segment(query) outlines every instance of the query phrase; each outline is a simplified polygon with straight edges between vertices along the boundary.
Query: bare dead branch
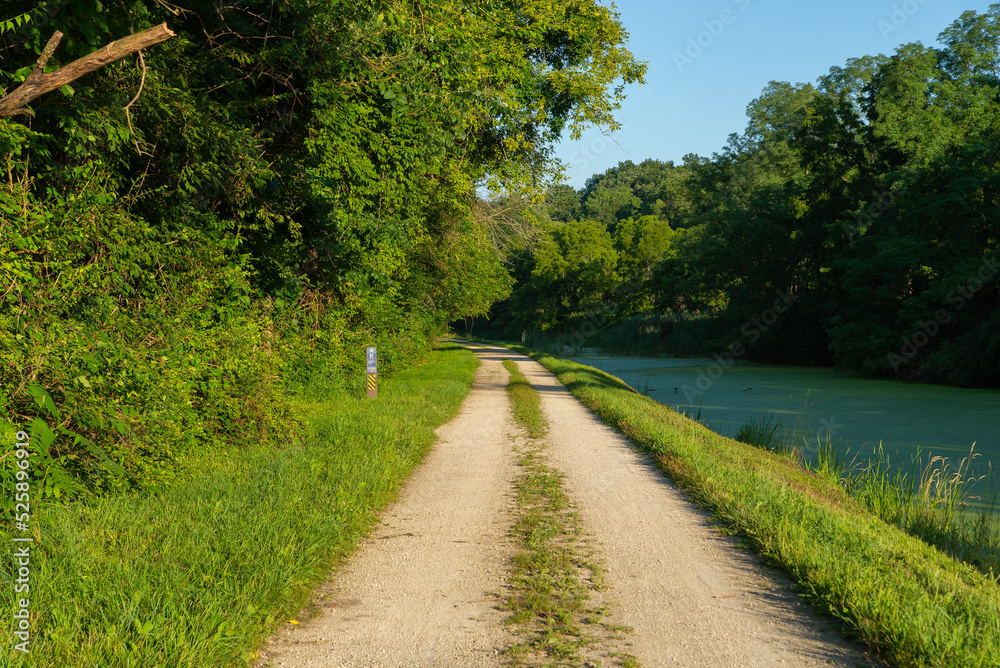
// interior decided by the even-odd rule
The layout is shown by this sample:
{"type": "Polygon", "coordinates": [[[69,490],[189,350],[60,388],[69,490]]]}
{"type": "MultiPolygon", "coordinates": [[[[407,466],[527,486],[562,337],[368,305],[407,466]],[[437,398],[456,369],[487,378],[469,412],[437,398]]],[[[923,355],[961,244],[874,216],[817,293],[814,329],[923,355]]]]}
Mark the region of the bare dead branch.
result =
{"type": "Polygon", "coordinates": [[[530,214],[531,203],[515,197],[502,202],[477,199],[472,210],[472,218],[484,228],[490,240],[490,246],[498,256],[505,257],[512,248],[532,248],[538,241],[540,228],[532,222],[530,214]]]}
{"type": "Polygon", "coordinates": [[[134,131],[132,127],[130,113],[130,108],[139,98],[143,89],[147,70],[141,50],[137,53],[142,69],[141,79],[137,93],[132,99],[124,108],[129,127],[130,135],[132,137],[139,155],[143,155],[143,152],[139,146],[138,140],[135,137],[134,131]]]}
{"type": "Polygon", "coordinates": [[[53,34],[31,73],[16,90],[0,99],[0,119],[18,114],[33,114],[24,106],[44,94],[56,89],[104,66],[142,49],[161,43],[176,35],[164,23],[146,30],[112,42],[98,50],[52,72],[44,73],[45,65],[54,52],[63,35],[58,30],[53,34]]]}

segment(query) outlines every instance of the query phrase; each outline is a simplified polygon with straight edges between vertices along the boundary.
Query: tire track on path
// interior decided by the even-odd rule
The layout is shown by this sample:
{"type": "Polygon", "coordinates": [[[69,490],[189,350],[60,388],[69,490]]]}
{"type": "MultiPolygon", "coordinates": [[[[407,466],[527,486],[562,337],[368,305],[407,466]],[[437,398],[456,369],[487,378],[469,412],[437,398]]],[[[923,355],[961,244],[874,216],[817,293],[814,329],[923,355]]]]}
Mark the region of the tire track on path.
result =
{"type": "Polygon", "coordinates": [[[756,558],[714,529],[709,516],[690,501],[619,433],[606,426],[537,362],[511,351],[509,356],[542,397],[542,407],[550,424],[547,453],[549,463],[565,475],[565,489],[579,508],[587,531],[594,536],[604,558],[605,578],[615,602],[615,620],[634,629],[632,650],[644,668],[667,666],[753,668],[759,666],[848,666],[871,665],[862,649],[842,639],[838,632],[792,592],[790,581],[772,569],[762,567],[756,558]]]}
{"type": "Polygon", "coordinates": [[[502,666],[501,652],[512,643],[501,608],[512,547],[509,535],[511,523],[509,494],[515,472],[510,436],[514,432],[506,391],[508,373],[501,365],[509,350],[476,351],[481,363],[459,416],[437,430],[439,440],[401,489],[399,498],[384,511],[381,522],[334,578],[315,592],[313,602],[322,614],[295,627],[285,627],[271,640],[258,665],[286,668],[385,666],[437,668],[502,666]]]}

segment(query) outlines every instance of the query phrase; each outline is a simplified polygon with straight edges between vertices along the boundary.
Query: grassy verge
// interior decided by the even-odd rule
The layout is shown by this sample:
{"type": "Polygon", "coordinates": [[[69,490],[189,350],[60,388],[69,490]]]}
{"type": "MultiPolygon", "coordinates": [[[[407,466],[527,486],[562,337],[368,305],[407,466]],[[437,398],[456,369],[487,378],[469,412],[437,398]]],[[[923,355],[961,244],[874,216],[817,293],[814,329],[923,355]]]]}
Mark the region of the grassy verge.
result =
{"type": "Polygon", "coordinates": [[[516,445],[521,472],[515,483],[517,510],[514,534],[520,549],[514,560],[513,592],[506,601],[511,623],[519,626],[523,640],[508,650],[506,656],[512,666],[578,666],[611,665],[638,668],[638,662],[622,650],[627,630],[604,621],[608,611],[591,599],[602,587],[599,558],[586,540],[578,514],[562,488],[562,475],[546,464],[543,438],[549,428],[541,410],[539,397],[511,360],[503,363],[510,374],[508,390],[515,418],[529,436],[527,443],[516,445]]]}
{"type": "Polygon", "coordinates": [[[1000,579],[1000,518],[998,514],[999,490],[993,482],[985,498],[977,494],[976,486],[987,476],[977,477],[969,473],[971,462],[976,455],[972,452],[953,469],[949,460],[942,457],[930,457],[925,465],[919,451],[915,453],[908,468],[892,461],[880,443],[866,464],[850,463],[829,442],[818,447],[818,460],[812,469],[838,484],[880,518],[940,549],[951,556],[976,567],[995,580],[1000,579]],[[984,502],[978,509],[972,510],[974,501],[984,502]]]}
{"type": "Polygon", "coordinates": [[[897,666],[994,666],[1000,656],[1000,587],[990,578],[881,520],[824,477],[810,473],[789,458],[723,437],[632,390],[610,375],[584,365],[515,347],[538,360],[605,422],[615,426],[637,444],[653,453],[665,472],[734,531],[741,532],[765,559],[786,569],[818,607],[843,620],[864,641],[897,666]]]}
{"type": "MultiPolygon", "coordinates": [[[[87,505],[43,506],[33,517],[36,541],[30,563],[31,655],[13,651],[10,635],[0,647],[0,666],[197,667],[246,665],[256,659],[255,651],[276,625],[288,622],[304,603],[312,586],[323,581],[372,525],[380,508],[393,498],[400,483],[424,455],[434,438],[433,430],[455,414],[470,388],[477,361],[469,351],[456,346],[442,346],[421,364],[382,381],[378,400],[370,401],[343,392],[301,405],[306,425],[304,436],[289,435],[280,449],[253,443],[240,452],[214,453],[192,461],[190,480],[157,494],[117,496],[94,500],[87,505]]],[[[5,561],[4,610],[12,610],[12,559],[5,561]]]]}
{"type": "Polygon", "coordinates": [[[771,414],[748,419],[734,436],[735,440],[782,454],[798,462],[805,468],[839,486],[879,518],[926,542],[951,556],[975,567],[995,580],[1000,580],[1000,489],[991,482],[984,499],[977,488],[987,477],[970,474],[973,461],[979,455],[973,451],[953,468],[948,458],[936,456],[925,462],[918,448],[908,464],[891,458],[879,442],[866,461],[833,444],[828,434],[826,442],[818,441],[815,458],[807,458],[798,444],[805,441],[798,429],[786,430],[780,419],[771,414]]]}

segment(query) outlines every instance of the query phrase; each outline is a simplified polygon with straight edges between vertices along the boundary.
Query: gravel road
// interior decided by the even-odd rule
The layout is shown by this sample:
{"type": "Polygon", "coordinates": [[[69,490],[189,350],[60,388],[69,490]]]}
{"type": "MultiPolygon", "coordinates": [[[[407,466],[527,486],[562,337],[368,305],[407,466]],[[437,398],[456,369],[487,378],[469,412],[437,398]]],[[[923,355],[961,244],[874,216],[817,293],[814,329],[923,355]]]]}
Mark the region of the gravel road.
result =
{"type": "Polygon", "coordinates": [[[275,634],[263,652],[258,666],[295,667],[385,666],[449,668],[504,665],[502,653],[512,640],[499,606],[513,545],[510,541],[510,491],[515,472],[510,443],[515,430],[509,412],[502,359],[513,359],[541,396],[550,427],[547,452],[550,465],[566,474],[565,483],[602,555],[615,622],[633,627],[631,651],[645,668],[668,666],[752,668],[758,666],[844,666],[875,665],[792,593],[789,582],[715,530],[708,516],[697,508],[620,435],[603,424],[536,362],[504,348],[474,347],[482,363],[460,415],[437,431],[440,439],[383,516],[383,521],[341,570],[314,597],[321,615],[275,634]]]}
{"type": "Polygon", "coordinates": [[[868,663],[862,652],[848,644],[792,592],[789,581],[766,567],[714,528],[709,516],[693,504],[620,434],[605,425],[569,393],[552,374],[528,357],[515,356],[520,371],[541,395],[550,426],[548,457],[551,465],[565,473],[568,492],[580,507],[588,531],[596,537],[605,558],[605,575],[617,604],[616,622],[635,628],[633,652],[644,667],[679,666],[750,668],[760,666],[853,666],[868,663]]]}
{"type": "Polygon", "coordinates": [[[288,625],[273,638],[261,656],[260,666],[327,668],[374,666],[417,668],[444,667],[486,667],[503,665],[501,653],[511,642],[499,598],[506,586],[507,562],[514,549],[508,536],[511,526],[509,507],[514,468],[510,438],[513,433],[506,392],[508,375],[498,354],[485,354],[459,416],[437,430],[439,440],[402,489],[398,499],[386,509],[378,526],[341,570],[313,598],[322,614],[297,626],[288,625]]]}

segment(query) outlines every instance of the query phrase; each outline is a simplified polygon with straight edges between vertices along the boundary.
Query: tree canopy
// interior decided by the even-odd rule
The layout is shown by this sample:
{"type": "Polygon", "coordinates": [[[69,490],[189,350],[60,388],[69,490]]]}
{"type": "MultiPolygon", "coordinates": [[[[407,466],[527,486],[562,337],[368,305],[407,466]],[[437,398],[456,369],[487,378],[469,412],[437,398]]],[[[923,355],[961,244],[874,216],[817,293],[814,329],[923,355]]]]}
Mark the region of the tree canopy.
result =
{"type": "MultiPolygon", "coordinates": [[[[1000,3],[983,13],[968,10],[941,34],[938,47],[907,43],[890,55],[857,57],[831,69],[814,84],[771,82],[747,108],[748,126],[711,157],[688,155],[680,166],[655,160],[627,162],[590,178],[581,190],[553,189],[538,214],[554,226],[580,220],[595,220],[613,234],[620,259],[592,287],[605,297],[602,304],[569,308],[556,318],[508,307],[539,288],[536,273],[518,274],[512,298],[494,307],[495,321],[509,337],[543,331],[549,336],[570,335],[581,321],[606,324],[602,340],[613,339],[625,319],[638,314],[670,324],[689,314],[713,323],[692,353],[720,352],[738,341],[748,357],[763,360],[834,364],[899,377],[977,386],[1000,386],[1000,15],[1000,3]],[[765,329],[753,324],[778,298],[795,305],[765,329]]],[[[518,260],[517,268],[539,262],[546,249],[518,260]]]]}
{"type": "Polygon", "coordinates": [[[476,193],[485,189],[517,201],[545,189],[556,172],[552,143],[591,124],[616,128],[613,116],[628,84],[641,81],[646,67],[631,56],[616,12],[594,0],[402,1],[178,2],[158,0],[12,0],[0,22],[0,85],[8,93],[21,84],[56,29],[66,35],[46,67],[52,70],[118,39],[165,22],[177,37],[107,65],[29,103],[33,114],[0,119],[0,151],[6,176],[0,188],[0,428],[30,431],[47,455],[39,463],[45,494],[60,495],[142,486],[170,480],[179,457],[193,445],[231,447],[244,439],[281,431],[288,418],[287,387],[307,381],[348,384],[359,370],[363,345],[379,345],[382,368],[389,370],[419,354],[451,319],[485,313],[511,286],[502,258],[510,219],[493,215],[476,193]]]}

